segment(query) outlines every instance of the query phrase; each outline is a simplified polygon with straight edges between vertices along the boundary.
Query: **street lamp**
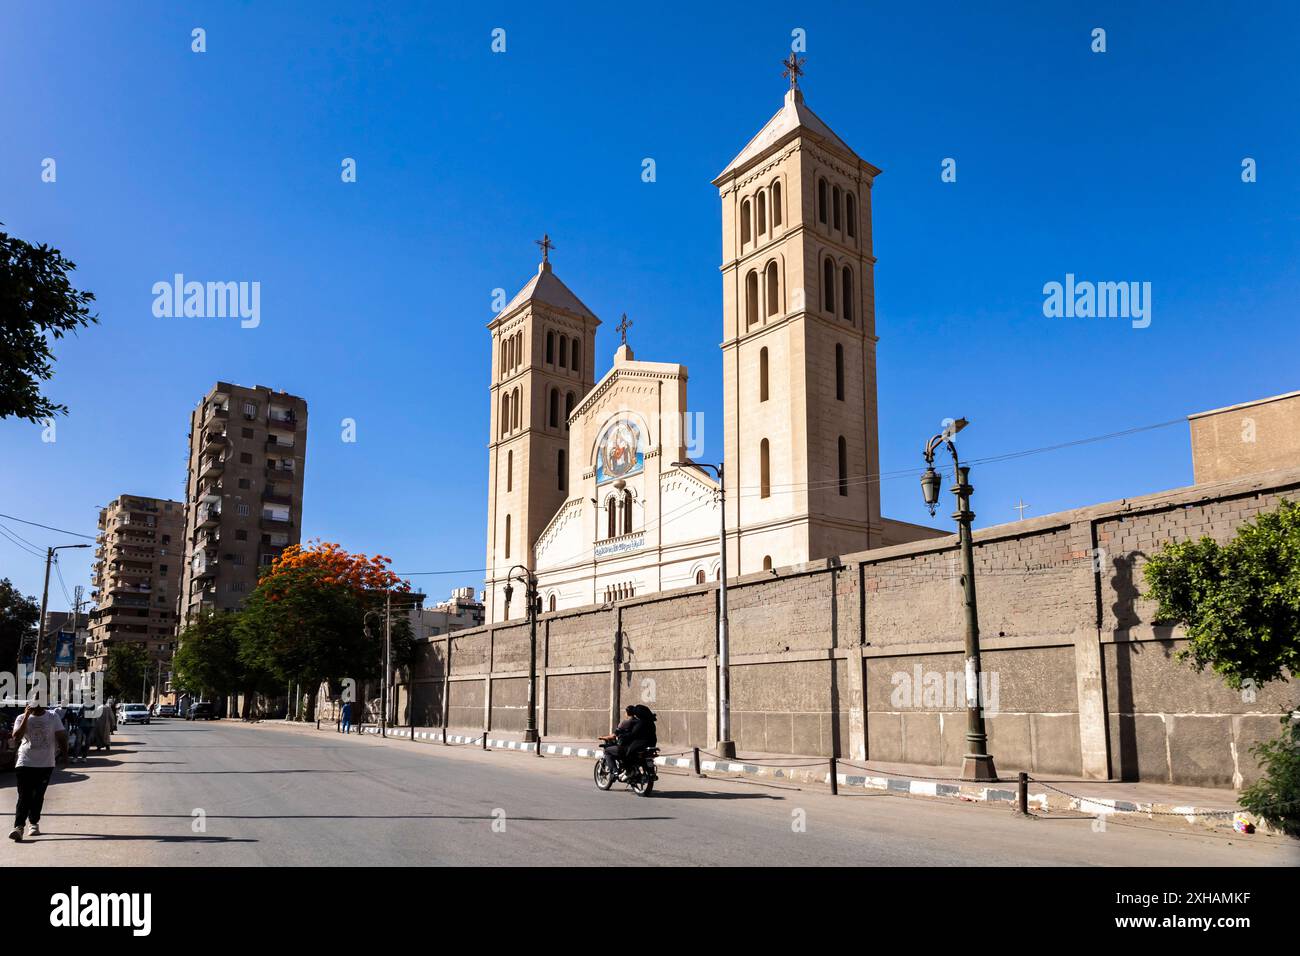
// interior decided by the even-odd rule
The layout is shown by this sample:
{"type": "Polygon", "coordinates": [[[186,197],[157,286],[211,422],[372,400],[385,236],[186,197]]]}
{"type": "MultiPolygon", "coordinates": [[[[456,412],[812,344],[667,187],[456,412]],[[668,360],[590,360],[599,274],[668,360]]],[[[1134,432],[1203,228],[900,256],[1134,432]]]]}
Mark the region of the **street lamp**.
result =
{"type": "MultiPolygon", "coordinates": [[[[50,569],[56,551],[67,549],[80,549],[92,547],[88,544],[71,544],[47,548],[44,577],[44,583],[40,615],[37,631],[37,640],[33,658],[33,672],[40,672],[42,641],[46,625],[46,618],[48,603],[50,569]]],[[[17,665],[21,664],[22,650],[20,641],[17,665]]],[[[52,668],[53,655],[51,655],[51,670],[52,668]]],[[[14,673],[18,673],[18,665],[14,673]]]]}
{"type": "Polygon", "coordinates": [[[686,460],[672,462],[673,467],[689,467],[713,471],[717,478],[720,521],[720,573],[718,642],[719,652],[719,739],[717,743],[717,752],[720,757],[728,759],[736,757],[735,742],[731,739],[730,726],[729,676],[729,634],[727,588],[727,554],[725,512],[724,466],[686,460]]]}
{"type": "Polygon", "coordinates": [[[527,743],[538,743],[539,739],[536,723],[536,660],[537,620],[540,599],[537,592],[537,576],[529,569],[517,564],[510,568],[504,591],[506,606],[510,603],[513,591],[511,580],[518,580],[525,584],[530,630],[530,647],[526,726],[523,740],[527,743]],[[513,575],[516,570],[522,571],[521,575],[513,575]]]}
{"type": "Polygon", "coordinates": [[[940,477],[933,467],[934,454],[939,445],[946,444],[954,461],[956,483],[951,490],[957,496],[957,510],[952,517],[958,521],[965,617],[965,667],[967,710],[967,752],[963,757],[962,776],[964,780],[987,782],[998,779],[992,756],[987,753],[987,737],[984,726],[980,666],[979,631],[974,576],[973,547],[971,526],[974,514],[970,509],[970,498],[973,488],[969,483],[969,467],[960,465],[953,437],[970,423],[962,417],[927,442],[924,452],[927,468],[921,479],[923,498],[933,517],[939,497],[940,477]]]}

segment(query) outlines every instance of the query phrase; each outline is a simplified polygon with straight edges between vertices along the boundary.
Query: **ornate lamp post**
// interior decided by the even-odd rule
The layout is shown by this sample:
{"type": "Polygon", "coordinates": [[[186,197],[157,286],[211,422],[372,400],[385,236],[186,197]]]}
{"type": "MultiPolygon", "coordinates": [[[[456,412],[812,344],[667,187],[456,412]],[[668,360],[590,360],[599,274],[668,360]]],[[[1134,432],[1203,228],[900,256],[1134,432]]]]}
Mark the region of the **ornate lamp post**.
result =
{"type": "Polygon", "coordinates": [[[974,575],[972,532],[971,527],[974,515],[970,508],[970,498],[973,488],[969,483],[969,467],[960,465],[953,437],[969,423],[963,417],[928,441],[923,452],[928,467],[920,479],[925,503],[933,516],[939,499],[941,477],[933,467],[934,454],[939,445],[946,444],[954,461],[956,483],[951,490],[957,498],[957,510],[953,516],[958,523],[965,616],[965,667],[967,710],[967,752],[963,757],[962,779],[983,782],[998,780],[992,756],[987,753],[987,737],[984,726],[980,663],[979,632],[974,575]]]}
{"type": "Polygon", "coordinates": [[[719,737],[717,744],[717,753],[724,758],[734,758],[736,754],[735,745],[730,733],[729,668],[729,632],[727,590],[727,557],[725,515],[725,493],[722,464],[717,465],[688,461],[673,461],[673,467],[689,467],[713,471],[717,479],[719,491],[720,529],[720,573],[718,642],[719,654],[719,737]]]}
{"type": "Polygon", "coordinates": [[[525,584],[530,630],[530,648],[526,727],[524,733],[524,742],[537,743],[539,739],[536,723],[536,662],[537,620],[540,599],[537,592],[537,579],[534,573],[521,565],[515,565],[510,569],[504,595],[508,607],[513,593],[513,587],[509,580],[517,580],[525,584]],[[515,570],[523,573],[515,576],[515,570]]]}

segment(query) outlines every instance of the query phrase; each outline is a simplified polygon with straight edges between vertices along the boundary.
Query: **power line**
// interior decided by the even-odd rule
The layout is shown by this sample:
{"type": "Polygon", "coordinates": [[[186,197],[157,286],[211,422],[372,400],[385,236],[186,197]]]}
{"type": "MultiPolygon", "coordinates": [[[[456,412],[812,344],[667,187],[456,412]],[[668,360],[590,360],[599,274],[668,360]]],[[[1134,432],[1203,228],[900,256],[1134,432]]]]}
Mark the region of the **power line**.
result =
{"type": "Polygon", "coordinates": [[[0,518],[16,521],[20,523],[37,527],[90,540],[96,540],[96,536],[92,535],[87,535],[50,526],[4,514],[0,514],[0,518]]]}
{"type": "Polygon", "coordinates": [[[4,528],[4,526],[0,525],[0,535],[2,535],[22,551],[36,557],[44,557],[44,553],[28,547],[4,528]]]}

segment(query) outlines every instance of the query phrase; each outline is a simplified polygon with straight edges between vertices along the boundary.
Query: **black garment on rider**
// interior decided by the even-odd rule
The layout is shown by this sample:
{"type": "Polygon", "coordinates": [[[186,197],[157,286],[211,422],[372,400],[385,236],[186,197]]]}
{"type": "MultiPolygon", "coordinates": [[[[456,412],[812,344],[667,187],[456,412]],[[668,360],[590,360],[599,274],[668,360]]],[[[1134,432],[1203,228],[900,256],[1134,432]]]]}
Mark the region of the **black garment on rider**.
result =
{"type": "Polygon", "coordinates": [[[646,705],[634,705],[636,726],[628,741],[622,744],[621,749],[624,755],[624,763],[633,763],[639,760],[641,753],[648,748],[653,748],[657,746],[657,737],[655,727],[655,716],[646,705]]]}
{"type": "Polygon", "coordinates": [[[613,772],[614,767],[613,761],[617,759],[626,759],[627,749],[639,731],[640,721],[635,717],[628,717],[620,723],[614,731],[617,740],[604,745],[604,758],[606,765],[613,772]]]}

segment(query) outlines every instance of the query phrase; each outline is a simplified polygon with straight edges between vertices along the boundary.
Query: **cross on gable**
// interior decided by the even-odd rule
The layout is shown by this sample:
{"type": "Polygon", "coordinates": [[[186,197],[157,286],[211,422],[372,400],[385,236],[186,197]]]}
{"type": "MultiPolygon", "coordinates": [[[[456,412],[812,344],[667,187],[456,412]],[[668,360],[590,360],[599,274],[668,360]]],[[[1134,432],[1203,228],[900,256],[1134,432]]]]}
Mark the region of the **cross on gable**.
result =
{"type": "Polygon", "coordinates": [[[553,243],[549,240],[549,234],[544,234],[543,239],[533,241],[542,249],[543,255],[543,262],[549,262],[549,251],[555,247],[553,243]]]}
{"type": "Polygon", "coordinates": [[[626,313],[623,313],[620,323],[614,328],[621,334],[621,344],[627,345],[627,330],[632,327],[633,322],[628,319],[626,313]]]}
{"type": "Polygon", "coordinates": [[[802,66],[806,62],[806,58],[796,57],[798,56],[792,51],[788,58],[781,63],[785,68],[782,75],[790,80],[790,88],[794,90],[798,90],[798,78],[804,73],[802,66]]]}

